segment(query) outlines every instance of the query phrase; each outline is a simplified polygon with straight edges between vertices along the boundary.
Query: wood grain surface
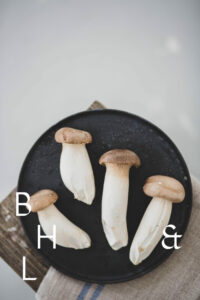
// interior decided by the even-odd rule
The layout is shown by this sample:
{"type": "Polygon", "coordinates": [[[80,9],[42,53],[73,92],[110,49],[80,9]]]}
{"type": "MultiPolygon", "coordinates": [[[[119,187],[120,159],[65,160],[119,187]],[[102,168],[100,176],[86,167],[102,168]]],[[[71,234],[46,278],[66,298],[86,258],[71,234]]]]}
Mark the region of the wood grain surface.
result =
{"type": "MultiPolygon", "coordinates": [[[[0,257],[22,278],[22,257],[26,255],[26,277],[37,277],[37,280],[33,281],[24,281],[36,292],[42,280],[49,268],[49,264],[38,254],[36,250],[33,249],[23,230],[19,217],[16,216],[16,187],[0,204],[0,257]]],[[[106,108],[99,102],[95,100],[89,108],[89,110],[102,109],[106,108]]]]}

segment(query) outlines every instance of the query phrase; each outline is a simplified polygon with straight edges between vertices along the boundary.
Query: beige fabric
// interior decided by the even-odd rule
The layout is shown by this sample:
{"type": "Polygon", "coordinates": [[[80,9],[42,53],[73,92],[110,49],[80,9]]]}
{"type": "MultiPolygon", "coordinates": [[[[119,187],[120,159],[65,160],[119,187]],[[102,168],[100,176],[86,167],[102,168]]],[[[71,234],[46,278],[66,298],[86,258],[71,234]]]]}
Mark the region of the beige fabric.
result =
{"type": "Polygon", "coordinates": [[[60,273],[51,267],[42,282],[38,290],[36,297],[39,300],[55,300],[65,300],[63,299],[72,300],[76,299],[81,300],[97,299],[100,300],[146,300],[200,300],[200,184],[194,177],[192,181],[193,187],[193,206],[191,218],[187,230],[181,243],[182,247],[178,250],[174,251],[172,255],[160,266],[153,271],[138,279],[124,283],[118,284],[106,285],[103,287],[93,284],[89,285],[77,280],[71,278],[60,273]]]}

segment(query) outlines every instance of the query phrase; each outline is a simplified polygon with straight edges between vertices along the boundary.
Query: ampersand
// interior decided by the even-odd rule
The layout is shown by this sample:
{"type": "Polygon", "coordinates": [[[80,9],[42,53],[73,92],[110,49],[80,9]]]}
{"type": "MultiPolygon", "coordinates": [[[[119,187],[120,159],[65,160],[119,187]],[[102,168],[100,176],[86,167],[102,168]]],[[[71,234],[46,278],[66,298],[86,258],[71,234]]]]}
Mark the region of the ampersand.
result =
{"type": "Polygon", "coordinates": [[[164,234],[165,238],[163,238],[162,243],[162,247],[166,249],[170,249],[174,248],[175,249],[180,249],[181,247],[182,246],[178,246],[177,243],[177,239],[182,237],[182,235],[178,235],[177,232],[173,234],[170,234],[166,233],[166,229],[169,227],[173,229],[174,231],[176,228],[176,226],[172,224],[168,224],[170,225],[167,225],[163,231],[163,236],[164,234]],[[173,238],[174,240],[174,245],[172,246],[168,246],[165,244],[165,240],[168,238],[173,238]]]}

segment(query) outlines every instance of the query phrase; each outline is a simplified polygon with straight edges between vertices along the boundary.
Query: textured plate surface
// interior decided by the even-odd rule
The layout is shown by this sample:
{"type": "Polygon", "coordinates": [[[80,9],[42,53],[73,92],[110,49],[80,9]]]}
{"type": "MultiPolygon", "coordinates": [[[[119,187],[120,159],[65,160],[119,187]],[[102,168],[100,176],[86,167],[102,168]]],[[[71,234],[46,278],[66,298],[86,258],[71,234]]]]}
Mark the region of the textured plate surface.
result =
{"type": "MultiPolygon", "coordinates": [[[[171,254],[173,250],[165,250],[160,243],[149,257],[138,266],[134,266],[129,260],[129,251],[131,242],[141,219],[150,199],[143,192],[142,188],[147,177],[158,174],[168,175],[176,178],[184,185],[186,192],[186,199],[180,204],[173,204],[173,208],[170,223],[176,226],[178,234],[184,234],[190,217],[192,201],[191,180],[185,162],[176,147],[166,135],[156,127],[142,118],[128,113],[115,110],[99,110],[97,111],[88,111],[76,114],[65,119],[53,126],[40,137],[27,155],[20,174],[18,185],[18,190],[32,194],[41,189],[51,188],[58,193],[59,199],[55,204],[60,211],[73,222],[79,226],[89,234],[92,240],[92,248],[81,250],[74,250],[58,246],[54,250],[50,240],[42,239],[41,243],[42,247],[39,251],[54,267],[66,274],[81,280],[102,283],[111,283],[124,281],[136,278],[150,271],[160,264],[171,254]],[[129,200],[127,217],[129,236],[129,242],[128,246],[117,251],[113,251],[109,246],[105,238],[101,223],[101,201],[105,169],[98,164],[99,157],[105,152],[115,148],[127,148],[136,152],[141,159],[141,167],[137,170],[132,168],[130,174],[129,200]],[[67,126],[89,131],[93,137],[93,143],[87,146],[94,172],[96,187],[96,196],[91,207],[74,199],[72,194],[63,184],[59,170],[59,164],[61,149],[61,144],[57,144],[54,139],[55,132],[60,128],[67,126]]],[[[32,213],[27,216],[21,218],[25,231],[35,248],[37,248],[37,232],[38,218],[36,213],[32,213]]],[[[25,201],[21,197],[21,202],[25,201]]]]}

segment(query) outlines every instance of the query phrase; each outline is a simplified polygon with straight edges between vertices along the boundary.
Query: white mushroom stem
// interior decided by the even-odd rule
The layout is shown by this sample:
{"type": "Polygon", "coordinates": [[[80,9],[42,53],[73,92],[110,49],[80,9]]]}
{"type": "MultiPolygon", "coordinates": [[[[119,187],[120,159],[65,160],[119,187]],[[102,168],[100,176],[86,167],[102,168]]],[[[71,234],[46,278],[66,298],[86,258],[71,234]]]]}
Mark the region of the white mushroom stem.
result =
{"type": "Polygon", "coordinates": [[[51,236],[53,231],[53,225],[56,225],[56,244],[65,247],[77,249],[81,249],[90,247],[91,243],[90,237],[89,237],[87,233],[74,224],[69,220],[56,208],[54,204],[51,204],[51,205],[37,212],[38,214],[39,221],[45,234],[48,236],[51,236]]]}
{"type": "Polygon", "coordinates": [[[91,204],[94,198],[95,194],[95,188],[94,177],[92,168],[90,160],[85,144],[73,144],[63,143],[63,144],[60,162],[60,170],[62,179],[66,187],[73,193],[75,198],[86,203],[87,204],[91,204]]]}
{"type": "Polygon", "coordinates": [[[128,235],[126,218],[127,210],[128,199],[129,183],[129,173],[130,165],[121,165],[108,163],[106,166],[106,171],[104,185],[103,189],[102,204],[102,222],[104,231],[109,244],[115,251],[128,244],[128,235]]]}
{"type": "Polygon", "coordinates": [[[160,240],[163,234],[163,231],[168,224],[171,215],[172,207],[172,202],[160,197],[153,197],[145,212],[134,237],[130,250],[129,257],[133,264],[137,265],[147,258],[152,252],[160,240]]]}

